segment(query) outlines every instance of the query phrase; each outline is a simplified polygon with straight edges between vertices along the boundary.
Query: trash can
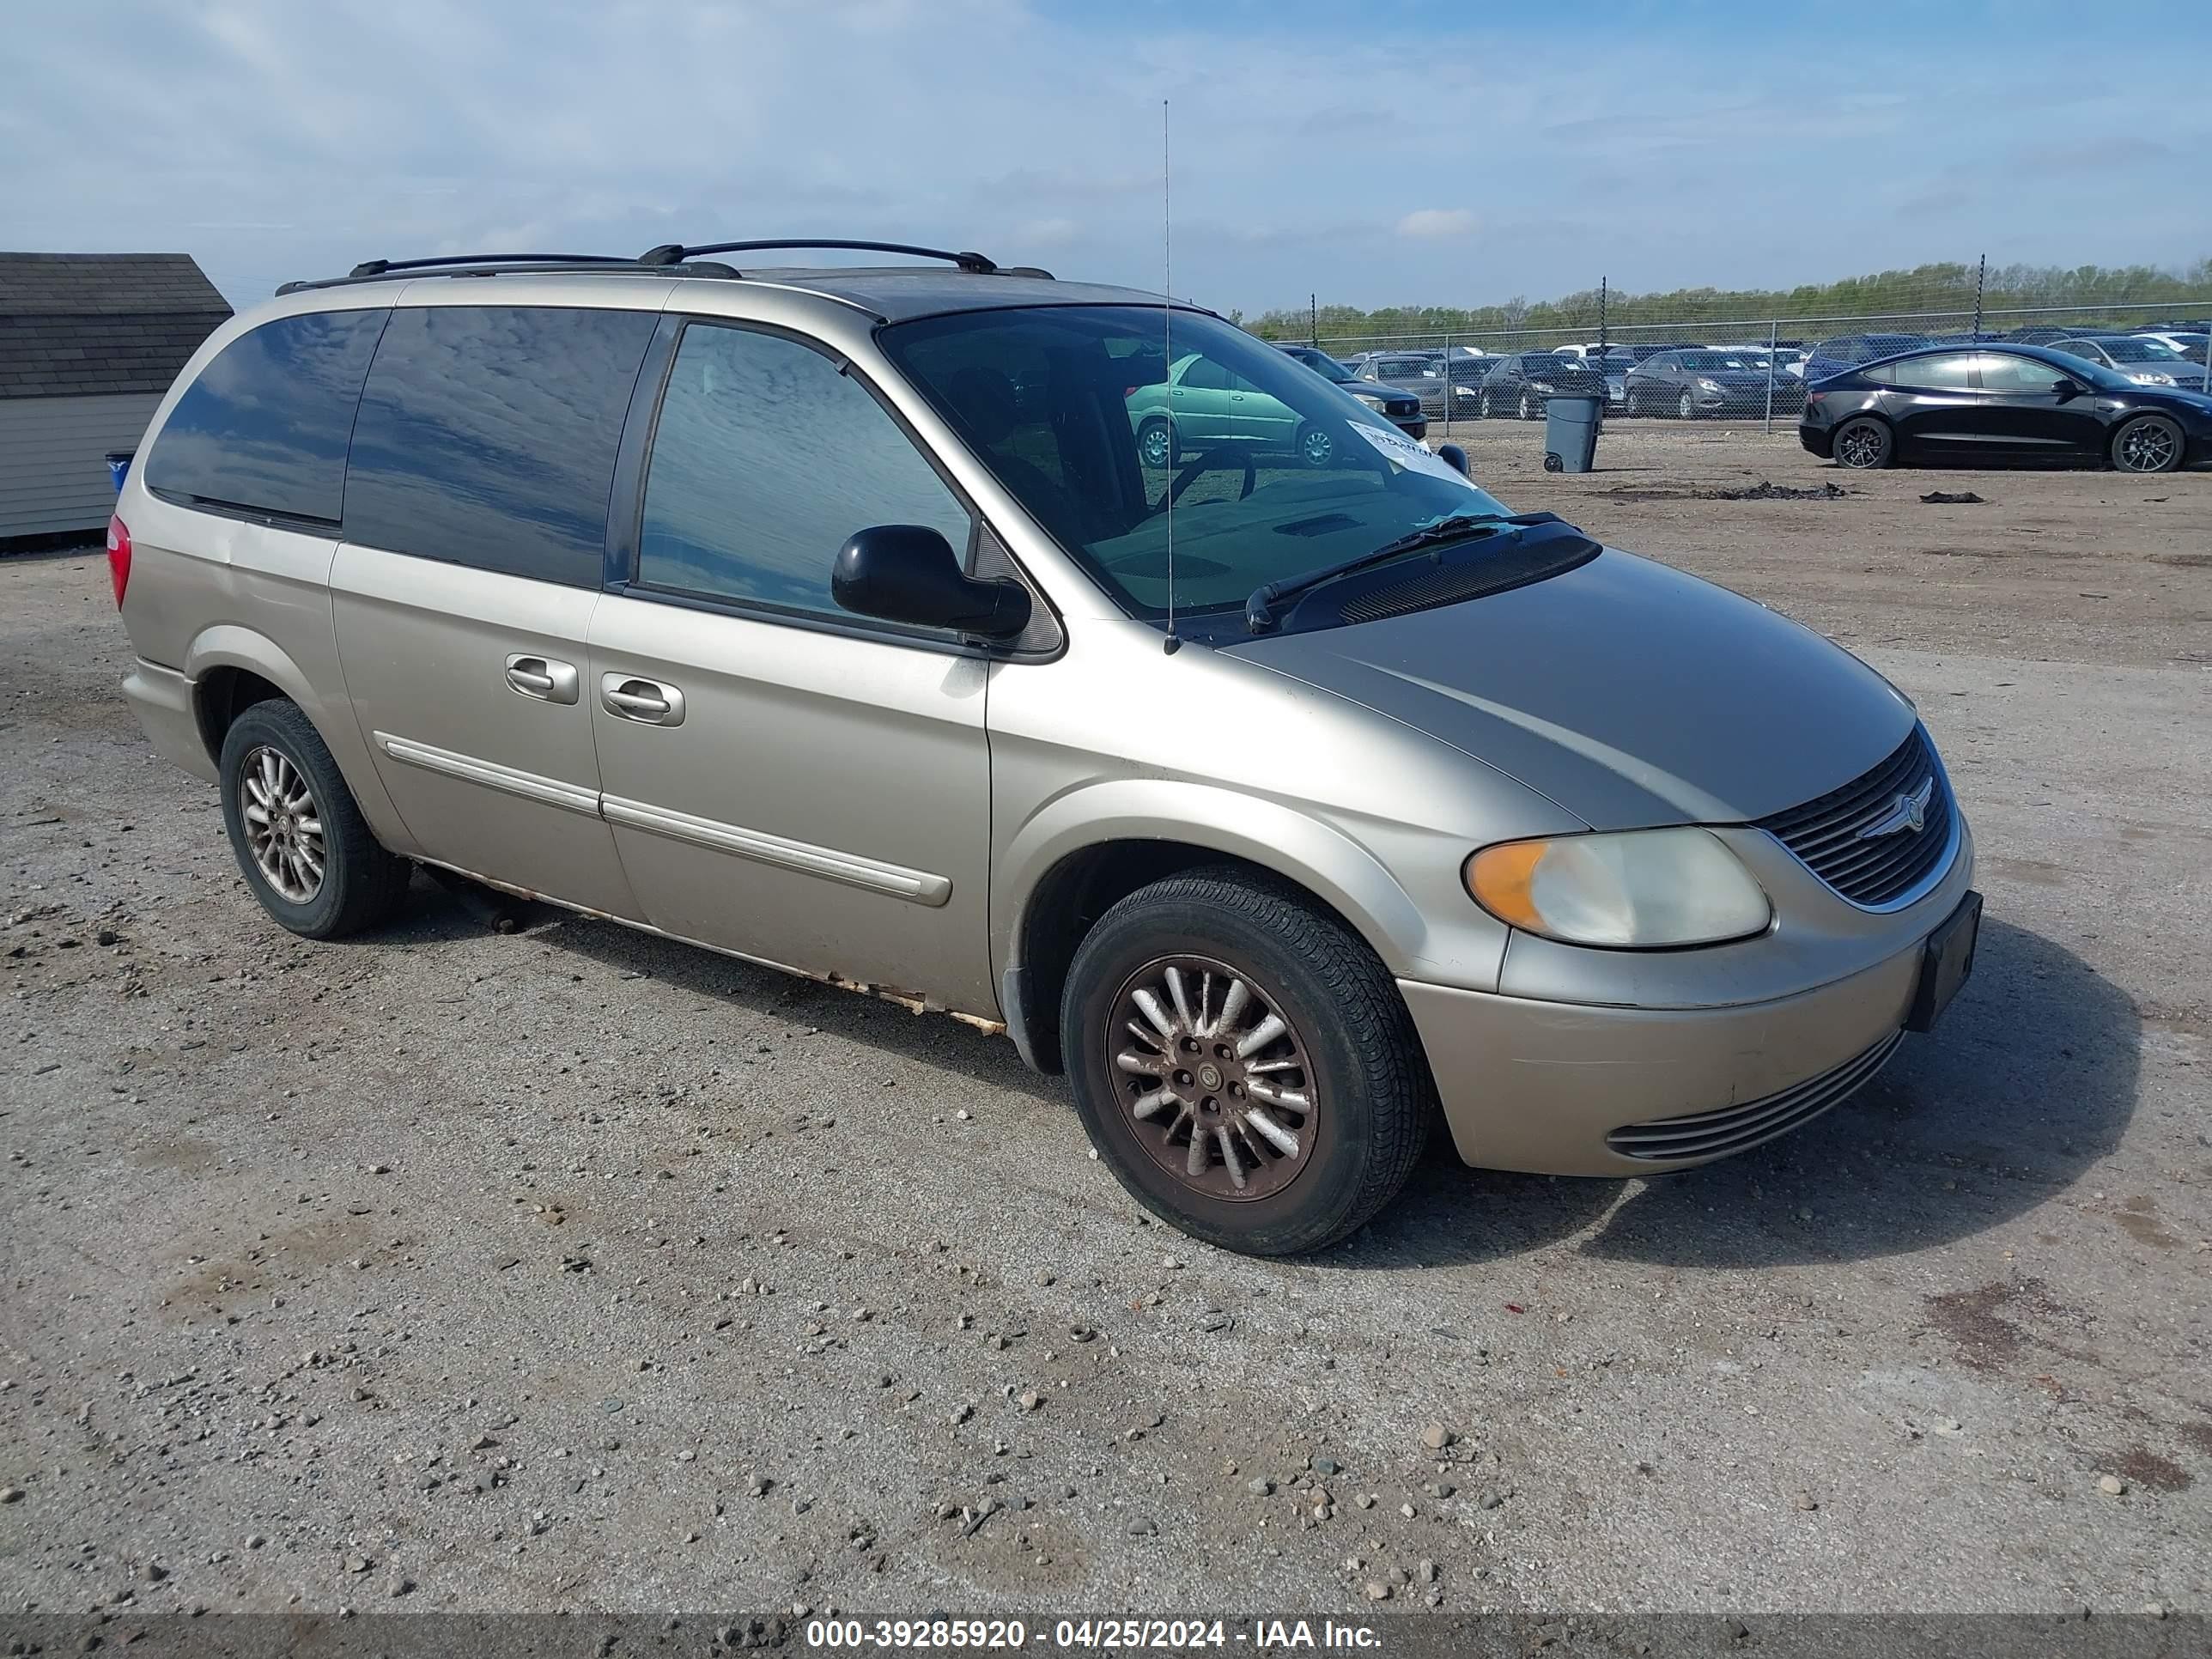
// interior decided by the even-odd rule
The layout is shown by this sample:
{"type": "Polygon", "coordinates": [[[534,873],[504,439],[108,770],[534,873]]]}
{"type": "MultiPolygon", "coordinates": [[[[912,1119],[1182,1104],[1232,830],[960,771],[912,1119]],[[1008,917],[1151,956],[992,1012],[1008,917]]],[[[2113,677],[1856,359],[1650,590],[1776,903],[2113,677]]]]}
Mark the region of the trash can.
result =
{"type": "Polygon", "coordinates": [[[135,454],[134,451],[107,452],[105,456],[113,489],[118,495],[125,484],[135,454]]]}
{"type": "Polygon", "coordinates": [[[1555,397],[1547,400],[1546,471],[1583,474],[1592,470],[1601,412],[1601,400],[1593,397],[1555,397]]]}

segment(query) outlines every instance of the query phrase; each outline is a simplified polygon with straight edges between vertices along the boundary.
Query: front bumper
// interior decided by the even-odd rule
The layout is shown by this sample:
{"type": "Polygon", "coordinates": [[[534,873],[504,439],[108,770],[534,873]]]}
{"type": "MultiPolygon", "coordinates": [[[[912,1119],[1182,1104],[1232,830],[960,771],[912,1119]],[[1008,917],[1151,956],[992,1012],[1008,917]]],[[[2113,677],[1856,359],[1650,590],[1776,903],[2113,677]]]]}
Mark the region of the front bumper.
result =
{"type": "Polygon", "coordinates": [[[1399,981],[1434,1074],[1458,1155],[1469,1165],[1559,1175],[1632,1176],[1695,1166],[1799,1126],[1869,1081],[1893,1048],[1911,1011],[1921,970],[1923,939],[1917,938],[1887,958],[1828,984],[1777,1000],[1726,1007],[1650,1009],[1553,1002],[1399,981]],[[1657,1121],[1713,1115],[1711,1137],[1682,1139],[1657,1121]],[[1620,1139],[1658,1155],[1631,1156],[1607,1139],[1632,1125],[1653,1127],[1620,1139]],[[1666,1147],[1694,1146],[1692,1156],[1667,1156],[1666,1147]]]}
{"type": "Polygon", "coordinates": [[[216,781],[217,772],[198,726],[194,703],[195,681],[177,671],[138,659],[123,678],[120,690],[154,747],[164,759],[205,781],[216,781]]]}

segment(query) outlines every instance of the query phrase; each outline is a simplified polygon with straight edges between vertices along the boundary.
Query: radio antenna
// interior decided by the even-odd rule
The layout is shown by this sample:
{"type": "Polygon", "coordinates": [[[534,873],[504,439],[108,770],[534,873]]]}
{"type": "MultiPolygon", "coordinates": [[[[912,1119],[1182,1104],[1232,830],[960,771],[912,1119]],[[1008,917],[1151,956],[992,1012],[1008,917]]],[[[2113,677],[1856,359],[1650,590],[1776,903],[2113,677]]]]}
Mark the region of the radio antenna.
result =
{"type": "Polygon", "coordinates": [[[1169,100],[1162,99],[1163,175],[1163,339],[1166,364],[1164,378],[1170,388],[1169,408],[1166,416],[1169,430],[1164,489],[1165,519],[1167,586],[1167,633],[1164,648],[1166,654],[1174,655],[1182,643],[1176,631],[1174,528],[1176,441],[1173,421],[1172,286],[1169,100]]]}

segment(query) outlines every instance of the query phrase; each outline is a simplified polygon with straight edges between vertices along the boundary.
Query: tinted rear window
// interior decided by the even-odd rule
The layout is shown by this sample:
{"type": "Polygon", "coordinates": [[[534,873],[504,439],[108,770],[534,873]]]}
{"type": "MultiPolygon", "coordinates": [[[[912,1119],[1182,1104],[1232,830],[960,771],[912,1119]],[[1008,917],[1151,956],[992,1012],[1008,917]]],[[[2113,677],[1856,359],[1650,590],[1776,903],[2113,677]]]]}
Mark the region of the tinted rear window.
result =
{"type": "Polygon", "coordinates": [[[377,548],[576,586],[599,586],[613,469],[627,406],[658,316],[651,312],[573,308],[427,307],[395,311],[369,373],[355,428],[343,516],[347,539],[377,548]]]}
{"type": "Polygon", "coordinates": [[[160,495],[334,526],[341,516],[348,441],[370,358],[390,312],[374,308],[288,317],[252,328],[222,349],[184,392],[164,424],[144,465],[145,483],[160,495]]]}

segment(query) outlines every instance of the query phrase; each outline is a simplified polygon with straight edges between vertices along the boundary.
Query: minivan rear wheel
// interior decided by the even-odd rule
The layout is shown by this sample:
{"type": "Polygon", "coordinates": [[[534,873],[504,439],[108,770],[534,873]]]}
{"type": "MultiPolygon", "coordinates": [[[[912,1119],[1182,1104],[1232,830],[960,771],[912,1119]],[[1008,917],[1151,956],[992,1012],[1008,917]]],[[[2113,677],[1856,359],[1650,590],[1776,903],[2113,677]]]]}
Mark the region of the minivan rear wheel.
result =
{"type": "Polygon", "coordinates": [[[1271,1256],[1319,1249],[1356,1232],[1401,1189],[1421,1153],[1433,1113],[1433,1089],[1416,1033],[1390,976],[1362,939],[1291,891],[1238,869],[1223,867],[1176,876],[1138,890],[1109,909],[1082,940],[1066,981],[1061,1027],[1079,1114],[1097,1153],[1139,1203],[1187,1233],[1228,1249],[1271,1256]]]}
{"type": "Polygon", "coordinates": [[[306,937],[331,939],[386,920],[404,897],[412,866],[377,843],[325,745],[301,709],[288,701],[275,699],[252,704],[233,722],[224,738],[219,764],[225,824],[239,866],[256,898],[285,928],[306,937]]]}

